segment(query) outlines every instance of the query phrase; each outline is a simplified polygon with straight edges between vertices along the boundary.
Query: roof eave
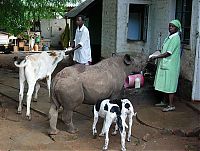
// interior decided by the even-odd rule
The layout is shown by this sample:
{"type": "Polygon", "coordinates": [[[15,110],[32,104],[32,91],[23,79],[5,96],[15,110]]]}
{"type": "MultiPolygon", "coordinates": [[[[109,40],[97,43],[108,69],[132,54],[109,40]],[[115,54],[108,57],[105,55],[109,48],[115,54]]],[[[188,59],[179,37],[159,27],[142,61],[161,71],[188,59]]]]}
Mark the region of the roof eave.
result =
{"type": "Polygon", "coordinates": [[[96,0],[87,0],[83,2],[76,7],[74,8],[64,15],[66,19],[67,18],[74,18],[75,17],[86,8],[96,0]]]}

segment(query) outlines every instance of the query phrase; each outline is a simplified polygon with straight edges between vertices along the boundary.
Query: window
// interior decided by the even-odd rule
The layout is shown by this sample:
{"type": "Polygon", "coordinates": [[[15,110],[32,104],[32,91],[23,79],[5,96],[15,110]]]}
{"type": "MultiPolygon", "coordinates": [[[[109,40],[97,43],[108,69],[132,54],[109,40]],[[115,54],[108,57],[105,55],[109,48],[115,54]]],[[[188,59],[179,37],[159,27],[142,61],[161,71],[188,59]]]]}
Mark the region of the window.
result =
{"type": "Polygon", "coordinates": [[[148,19],[148,5],[140,4],[130,4],[129,7],[129,13],[128,30],[128,35],[127,39],[129,40],[140,41],[146,41],[147,37],[147,33],[148,19]]]}
{"type": "Polygon", "coordinates": [[[37,31],[41,31],[40,22],[39,20],[36,21],[35,19],[32,23],[33,27],[32,25],[32,28],[29,30],[34,32],[37,31]]]}
{"type": "Polygon", "coordinates": [[[182,30],[181,39],[182,43],[187,44],[189,44],[190,39],[190,35],[191,21],[192,5],[192,0],[176,0],[176,18],[179,19],[182,25],[182,30]]]}

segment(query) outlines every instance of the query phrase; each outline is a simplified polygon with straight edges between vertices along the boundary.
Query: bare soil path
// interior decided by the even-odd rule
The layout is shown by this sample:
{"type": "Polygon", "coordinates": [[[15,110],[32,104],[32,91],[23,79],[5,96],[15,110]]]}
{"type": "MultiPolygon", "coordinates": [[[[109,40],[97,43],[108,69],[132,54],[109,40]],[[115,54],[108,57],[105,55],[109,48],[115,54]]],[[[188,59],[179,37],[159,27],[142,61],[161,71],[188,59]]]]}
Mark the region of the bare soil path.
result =
{"type": "MultiPolygon", "coordinates": [[[[93,123],[92,106],[87,105],[83,105],[74,113],[74,123],[79,129],[79,133],[72,135],[66,132],[65,131],[65,126],[60,120],[58,123],[58,129],[62,131],[57,135],[53,137],[50,137],[46,134],[49,127],[48,117],[47,116],[50,103],[49,102],[48,93],[44,83],[39,93],[39,97],[38,102],[32,102],[31,106],[32,108],[32,121],[27,121],[25,117],[25,111],[26,107],[24,106],[22,115],[16,114],[19,88],[18,85],[18,73],[0,68],[0,70],[0,151],[9,150],[73,150],[77,151],[102,150],[104,138],[100,137],[94,140],[91,133],[92,121],[93,123]]],[[[138,114],[138,117],[143,123],[138,122],[134,117],[134,125],[132,129],[132,140],[130,143],[126,142],[127,150],[139,151],[143,150],[150,151],[160,150],[167,151],[199,151],[200,145],[198,137],[180,137],[182,133],[172,134],[170,130],[176,130],[176,129],[188,131],[200,126],[200,115],[187,106],[184,102],[176,101],[176,111],[168,113],[163,113],[160,108],[153,107],[153,104],[158,100],[151,88],[146,87],[139,90],[130,89],[125,92],[126,96],[132,101],[138,114]],[[159,128],[164,128],[164,130],[159,130],[159,128]]],[[[120,150],[120,138],[118,134],[117,136],[110,136],[109,150],[120,150]]],[[[97,129],[99,133],[102,126],[102,120],[100,120],[97,126],[97,129]]]]}

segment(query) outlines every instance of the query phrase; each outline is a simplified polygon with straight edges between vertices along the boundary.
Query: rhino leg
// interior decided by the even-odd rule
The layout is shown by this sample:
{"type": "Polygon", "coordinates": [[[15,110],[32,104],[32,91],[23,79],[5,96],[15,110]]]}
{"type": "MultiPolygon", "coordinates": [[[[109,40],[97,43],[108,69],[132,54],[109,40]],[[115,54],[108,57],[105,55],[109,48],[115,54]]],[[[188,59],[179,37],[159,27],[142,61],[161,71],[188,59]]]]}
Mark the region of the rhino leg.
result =
{"type": "Polygon", "coordinates": [[[66,126],[66,131],[73,134],[79,131],[78,130],[78,129],[74,127],[74,125],[72,121],[73,111],[74,110],[65,110],[65,108],[63,114],[62,119],[64,122],[66,126]]]}
{"type": "Polygon", "coordinates": [[[49,111],[49,115],[50,129],[48,132],[49,135],[56,135],[59,131],[59,129],[58,131],[56,127],[57,123],[58,115],[58,111],[55,104],[52,103],[49,111]]]}
{"type": "Polygon", "coordinates": [[[78,130],[75,128],[72,120],[73,112],[75,109],[77,107],[81,105],[84,99],[84,95],[83,90],[82,83],[80,80],[80,79],[73,77],[69,77],[67,78],[60,78],[57,82],[57,83],[54,87],[55,90],[56,100],[63,108],[62,117],[62,121],[65,123],[66,127],[66,131],[70,133],[76,133],[78,130]]]}

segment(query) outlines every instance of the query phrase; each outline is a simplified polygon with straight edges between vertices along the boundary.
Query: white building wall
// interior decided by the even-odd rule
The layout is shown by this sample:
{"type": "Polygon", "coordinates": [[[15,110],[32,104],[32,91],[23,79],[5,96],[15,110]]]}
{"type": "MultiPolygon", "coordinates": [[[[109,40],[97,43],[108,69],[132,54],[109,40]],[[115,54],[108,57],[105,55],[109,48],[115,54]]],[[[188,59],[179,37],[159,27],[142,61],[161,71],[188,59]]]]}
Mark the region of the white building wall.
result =
{"type": "Polygon", "coordinates": [[[198,29],[198,2],[197,0],[193,0],[192,12],[191,23],[190,41],[190,44],[186,46],[182,46],[184,47],[182,58],[181,69],[181,74],[183,78],[189,80],[189,81],[193,81],[194,70],[195,62],[195,56],[196,48],[197,38],[197,34],[196,36],[198,29]]]}
{"type": "Polygon", "coordinates": [[[200,77],[200,32],[199,34],[200,30],[200,1],[197,2],[199,3],[195,2],[194,1],[193,6],[196,7],[197,13],[192,13],[194,14],[198,14],[198,16],[194,19],[198,18],[197,20],[199,21],[195,24],[197,27],[196,34],[195,34],[197,38],[196,50],[195,63],[195,67],[194,76],[193,83],[192,96],[192,100],[195,100],[200,102],[200,79],[199,81],[200,77]]]}
{"type": "Polygon", "coordinates": [[[148,35],[147,33],[148,38],[147,42],[139,41],[133,41],[127,42],[128,25],[129,15],[129,5],[132,4],[150,4],[150,0],[118,0],[117,10],[118,8],[117,15],[117,35],[116,52],[119,53],[127,53],[132,54],[144,52],[148,52],[149,50],[149,44],[150,32],[150,28],[148,28],[148,35]]]}
{"type": "Polygon", "coordinates": [[[43,36],[45,40],[46,39],[47,39],[51,41],[51,46],[56,47],[60,46],[59,42],[61,41],[61,37],[60,39],[62,33],[64,32],[66,24],[66,20],[64,19],[52,19],[48,20],[46,19],[42,19],[41,22],[41,36],[43,36]]]}
{"type": "Polygon", "coordinates": [[[119,53],[127,53],[127,52],[132,54],[136,53],[140,53],[145,52],[143,53],[149,54],[155,51],[157,47],[158,43],[159,34],[161,33],[161,43],[163,42],[168,33],[168,24],[170,20],[174,18],[175,14],[175,1],[173,0],[122,0],[118,0],[117,10],[117,36],[116,51],[119,53]],[[146,42],[140,41],[129,41],[127,42],[128,23],[129,11],[129,5],[132,4],[149,4],[148,21],[147,40],[146,42]]]}
{"type": "Polygon", "coordinates": [[[152,30],[151,31],[151,37],[150,42],[151,40],[150,47],[150,53],[154,52],[156,49],[161,47],[164,40],[167,37],[168,33],[168,25],[171,20],[175,18],[175,13],[176,1],[174,0],[152,0],[151,15],[150,17],[151,23],[150,25],[152,30]],[[159,40],[160,38],[160,42],[159,44],[159,40]],[[160,44],[161,42],[161,46],[160,44]]]}

